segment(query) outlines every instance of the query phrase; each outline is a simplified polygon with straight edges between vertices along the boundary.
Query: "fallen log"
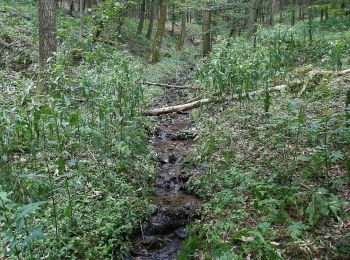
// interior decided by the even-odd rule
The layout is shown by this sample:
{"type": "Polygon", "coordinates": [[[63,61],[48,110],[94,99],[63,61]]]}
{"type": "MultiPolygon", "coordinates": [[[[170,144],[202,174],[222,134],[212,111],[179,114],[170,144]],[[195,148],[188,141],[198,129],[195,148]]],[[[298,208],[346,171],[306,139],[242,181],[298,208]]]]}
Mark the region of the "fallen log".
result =
{"type": "MultiPolygon", "coordinates": [[[[144,113],[144,115],[149,116],[156,116],[164,114],[187,111],[200,107],[200,106],[212,103],[221,103],[230,101],[237,100],[242,97],[259,95],[265,92],[265,89],[262,89],[248,93],[244,93],[241,95],[234,95],[229,97],[219,98],[211,98],[201,99],[196,101],[178,105],[166,107],[159,108],[150,110],[144,113]]],[[[318,72],[327,74],[334,73],[334,76],[337,77],[346,76],[344,75],[350,74],[350,68],[345,70],[336,72],[332,71],[318,71],[318,72]]],[[[288,85],[281,85],[268,88],[268,92],[275,92],[284,90],[288,85]]]]}
{"type": "Polygon", "coordinates": [[[337,76],[341,77],[339,76],[344,76],[348,74],[350,74],[350,69],[348,69],[347,70],[339,71],[337,74],[337,76]]]}
{"type": "MultiPolygon", "coordinates": [[[[200,107],[200,106],[212,103],[220,103],[239,99],[240,97],[247,96],[244,92],[241,96],[237,95],[229,96],[231,97],[221,98],[217,98],[209,99],[207,98],[184,104],[166,107],[159,108],[148,111],[144,113],[144,115],[149,116],[157,116],[159,115],[173,113],[178,112],[182,112],[194,109],[200,107]]],[[[280,91],[286,88],[286,85],[281,85],[273,87],[272,87],[268,89],[269,92],[273,92],[280,91]]],[[[258,90],[247,94],[250,96],[258,95],[264,93],[265,91],[263,88],[262,90],[258,90]]]]}
{"type": "Polygon", "coordinates": [[[157,86],[167,88],[185,89],[197,89],[197,87],[191,86],[184,86],[174,85],[159,83],[146,82],[142,82],[142,84],[147,85],[153,86],[157,86]]]}
{"type": "Polygon", "coordinates": [[[208,99],[203,99],[189,103],[184,104],[160,108],[151,110],[145,113],[146,116],[158,116],[158,115],[171,113],[178,112],[182,112],[190,110],[209,103],[214,102],[214,100],[208,99]]]}

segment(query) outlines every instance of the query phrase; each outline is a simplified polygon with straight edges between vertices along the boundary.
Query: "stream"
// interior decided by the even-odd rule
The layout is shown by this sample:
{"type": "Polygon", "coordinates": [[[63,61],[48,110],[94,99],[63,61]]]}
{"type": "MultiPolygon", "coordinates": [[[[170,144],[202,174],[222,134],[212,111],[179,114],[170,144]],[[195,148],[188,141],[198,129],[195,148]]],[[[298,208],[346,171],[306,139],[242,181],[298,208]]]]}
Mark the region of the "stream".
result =
{"type": "MultiPolygon", "coordinates": [[[[150,138],[149,143],[152,149],[156,152],[158,161],[157,175],[155,180],[151,214],[148,219],[143,225],[138,235],[134,239],[130,257],[126,259],[152,259],[156,260],[169,259],[177,259],[177,253],[181,249],[183,241],[187,236],[186,225],[199,216],[198,212],[202,202],[196,197],[185,192],[183,187],[185,183],[189,178],[194,167],[190,160],[187,160],[193,152],[195,147],[195,143],[194,139],[196,135],[195,131],[191,125],[188,113],[178,113],[176,114],[163,115],[158,117],[157,130],[155,134],[150,138]]],[[[154,106],[163,106],[172,103],[176,103],[183,99],[185,94],[178,90],[166,90],[162,99],[154,106]]]]}

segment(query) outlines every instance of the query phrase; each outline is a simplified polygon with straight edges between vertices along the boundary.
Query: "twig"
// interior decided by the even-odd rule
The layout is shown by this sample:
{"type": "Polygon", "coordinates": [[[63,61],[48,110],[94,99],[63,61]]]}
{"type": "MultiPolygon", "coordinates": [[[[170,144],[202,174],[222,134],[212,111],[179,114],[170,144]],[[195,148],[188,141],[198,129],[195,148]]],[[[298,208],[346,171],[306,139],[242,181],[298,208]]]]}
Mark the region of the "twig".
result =
{"type": "Polygon", "coordinates": [[[167,88],[171,88],[184,89],[198,89],[198,87],[185,85],[183,86],[176,85],[172,85],[160,83],[144,82],[140,82],[145,85],[156,86],[167,88]]]}

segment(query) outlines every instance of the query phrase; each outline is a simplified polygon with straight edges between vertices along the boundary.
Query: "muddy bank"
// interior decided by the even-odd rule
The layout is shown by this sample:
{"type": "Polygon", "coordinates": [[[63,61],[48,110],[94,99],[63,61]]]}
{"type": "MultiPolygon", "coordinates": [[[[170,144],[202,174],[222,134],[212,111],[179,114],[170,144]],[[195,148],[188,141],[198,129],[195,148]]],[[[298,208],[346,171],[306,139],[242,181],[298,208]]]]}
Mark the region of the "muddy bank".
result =
{"type": "MultiPolygon", "coordinates": [[[[190,173],[194,166],[189,159],[193,152],[195,147],[195,142],[196,132],[189,119],[189,114],[172,114],[158,117],[157,131],[149,142],[152,149],[156,152],[159,166],[154,186],[154,194],[152,198],[152,207],[148,221],[142,225],[139,235],[134,239],[130,257],[127,259],[177,259],[177,253],[181,248],[183,240],[187,237],[185,226],[195,218],[199,217],[198,213],[202,202],[196,197],[185,192],[183,188],[184,184],[190,176],[190,173]]],[[[167,104],[177,102],[185,98],[183,91],[171,90],[165,92],[163,98],[157,105],[167,104]]]]}

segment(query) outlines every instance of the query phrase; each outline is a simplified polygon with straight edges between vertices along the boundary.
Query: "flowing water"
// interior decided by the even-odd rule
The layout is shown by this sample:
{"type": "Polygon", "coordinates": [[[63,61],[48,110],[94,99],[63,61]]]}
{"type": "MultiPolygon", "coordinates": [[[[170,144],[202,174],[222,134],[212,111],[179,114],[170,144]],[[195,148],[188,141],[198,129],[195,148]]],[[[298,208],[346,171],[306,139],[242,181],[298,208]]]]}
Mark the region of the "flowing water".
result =
{"type": "MultiPolygon", "coordinates": [[[[159,165],[154,186],[154,194],[152,200],[153,206],[151,214],[148,220],[142,227],[139,234],[134,240],[130,259],[177,259],[177,253],[181,248],[183,241],[187,236],[185,226],[198,216],[198,212],[201,202],[198,198],[185,192],[183,186],[190,176],[194,168],[193,164],[188,159],[194,151],[195,141],[194,143],[195,132],[189,120],[189,114],[175,114],[159,116],[158,121],[157,130],[154,136],[150,140],[150,144],[152,148],[157,154],[159,165]]],[[[167,90],[162,100],[156,106],[169,105],[169,103],[180,102],[179,100],[183,94],[179,91],[167,90]]]]}

